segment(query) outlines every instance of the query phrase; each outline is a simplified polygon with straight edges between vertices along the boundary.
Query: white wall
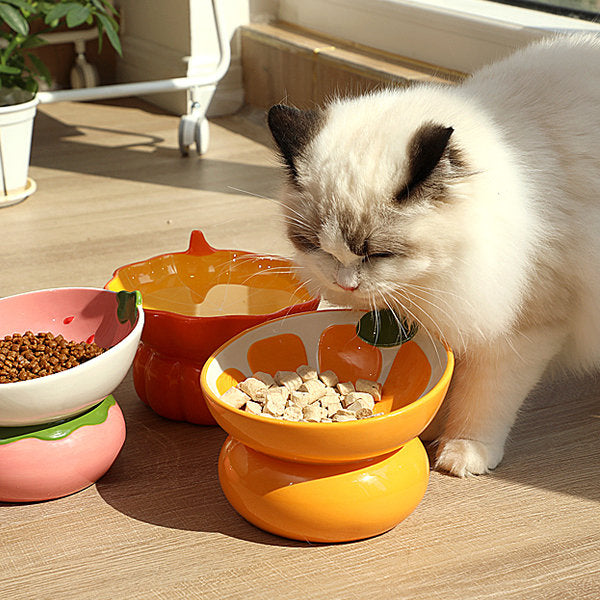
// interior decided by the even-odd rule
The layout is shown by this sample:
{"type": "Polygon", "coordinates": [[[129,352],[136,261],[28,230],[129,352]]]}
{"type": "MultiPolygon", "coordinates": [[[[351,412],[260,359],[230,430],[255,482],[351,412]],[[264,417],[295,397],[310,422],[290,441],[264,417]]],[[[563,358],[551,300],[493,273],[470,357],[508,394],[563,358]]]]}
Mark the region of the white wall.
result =
{"type": "MultiPolygon", "coordinates": [[[[122,29],[123,59],[118,62],[117,79],[122,82],[146,81],[191,75],[211,74],[220,60],[211,0],[119,0],[118,5],[122,14],[122,29]]],[[[227,74],[220,82],[210,104],[208,115],[213,116],[235,112],[243,102],[240,37],[237,32],[239,26],[250,22],[250,3],[256,4],[257,11],[264,12],[269,10],[270,0],[220,0],[223,27],[231,44],[231,64],[227,74]]],[[[146,99],[176,114],[187,113],[188,100],[186,91],[145,96],[146,99]]]]}
{"type": "MultiPolygon", "coordinates": [[[[209,108],[209,116],[235,112],[243,103],[243,94],[239,27],[249,22],[265,22],[279,18],[307,28],[411,58],[465,72],[469,72],[527,42],[551,31],[580,29],[600,31],[600,24],[580,21],[510,6],[473,0],[219,0],[227,37],[231,42],[231,67],[218,86],[209,108]]],[[[146,81],[186,75],[211,74],[218,61],[218,49],[210,0],[116,0],[124,15],[122,35],[124,59],[119,62],[118,75],[120,81],[146,81]]],[[[188,101],[185,92],[152,96],[148,99],[177,114],[187,113],[188,101]]]]}
{"type": "Polygon", "coordinates": [[[310,29],[416,60],[468,73],[539,37],[558,31],[600,31],[600,24],[568,18],[547,13],[479,0],[280,0],[278,14],[281,19],[310,29]]]}

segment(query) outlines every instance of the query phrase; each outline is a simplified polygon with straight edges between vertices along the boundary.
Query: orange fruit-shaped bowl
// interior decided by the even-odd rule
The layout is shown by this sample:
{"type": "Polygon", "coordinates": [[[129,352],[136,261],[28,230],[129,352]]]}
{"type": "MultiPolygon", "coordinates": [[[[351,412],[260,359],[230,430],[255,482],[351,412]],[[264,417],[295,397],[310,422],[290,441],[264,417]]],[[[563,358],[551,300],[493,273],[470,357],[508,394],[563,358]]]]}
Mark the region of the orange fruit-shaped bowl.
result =
{"type": "Polygon", "coordinates": [[[200,372],[205,361],[220,345],[241,331],[270,319],[316,308],[319,300],[312,297],[295,276],[293,263],[281,257],[255,254],[238,250],[216,250],[209,245],[200,231],[194,230],[191,235],[189,247],[186,251],[161,255],[118,268],[106,286],[110,290],[137,290],[141,292],[146,321],[138,351],[133,364],[134,385],[138,396],[157,413],[167,418],[199,424],[215,424],[207,407],[200,385],[200,372]]]}
{"type": "Polygon", "coordinates": [[[440,407],[449,385],[454,365],[453,353],[449,348],[423,330],[419,330],[413,339],[397,346],[378,347],[362,340],[357,334],[357,325],[363,313],[347,310],[324,310],[294,315],[261,324],[238,335],[221,346],[207,361],[202,371],[201,381],[209,407],[217,423],[230,434],[221,451],[219,473],[223,491],[235,509],[249,521],[266,530],[287,537],[318,542],[341,542],[373,536],[392,528],[414,510],[424,495],[429,477],[429,465],[426,452],[417,436],[427,427],[440,407]],[[244,412],[222,402],[219,397],[231,386],[258,371],[274,374],[281,370],[294,370],[304,363],[320,371],[333,370],[341,381],[374,380],[382,384],[382,397],[373,410],[383,415],[351,422],[319,423],[293,422],[244,412]]]}

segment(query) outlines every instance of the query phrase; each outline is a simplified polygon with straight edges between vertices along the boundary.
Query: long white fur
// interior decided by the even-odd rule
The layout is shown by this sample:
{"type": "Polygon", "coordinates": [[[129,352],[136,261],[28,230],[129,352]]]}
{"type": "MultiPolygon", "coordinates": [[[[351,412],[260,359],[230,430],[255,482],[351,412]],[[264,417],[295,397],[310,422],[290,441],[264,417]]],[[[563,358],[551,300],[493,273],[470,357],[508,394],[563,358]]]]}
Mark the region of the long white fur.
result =
{"type": "Polygon", "coordinates": [[[505,441],[523,400],[551,363],[584,370],[600,364],[600,37],[578,36],[541,41],[481,70],[459,86],[423,86],[378,92],[360,98],[335,100],[326,108],[324,124],[297,162],[301,193],[291,186],[285,199],[290,218],[300,219],[307,211],[318,211],[323,223],[319,238],[320,252],[300,253],[296,259],[330,302],[368,309],[387,305],[380,294],[395,284],[402,289],[393,293],[410,315],[450,343],[459,358],[453,382],[442,411],[428,432],[439,441],[437,467],[460,476],[487,472],[502,460],[505,441]],[[401,210],[381,209],[380,230],[393,229],[419,251],[417,256],[383,259],[365,265],[345,245],[337,219],[342,212],[360,216],[378,209],[378,203],[393,196],[407,168],[406,150],[413,133],[424,123],[432,121],[454,129],[450,141],[460,149],[472,173],[451,183],[446,200],[429,205],[408,204],[401,210]],[[359,287],[348,292],[340,287],[359,287]]]}

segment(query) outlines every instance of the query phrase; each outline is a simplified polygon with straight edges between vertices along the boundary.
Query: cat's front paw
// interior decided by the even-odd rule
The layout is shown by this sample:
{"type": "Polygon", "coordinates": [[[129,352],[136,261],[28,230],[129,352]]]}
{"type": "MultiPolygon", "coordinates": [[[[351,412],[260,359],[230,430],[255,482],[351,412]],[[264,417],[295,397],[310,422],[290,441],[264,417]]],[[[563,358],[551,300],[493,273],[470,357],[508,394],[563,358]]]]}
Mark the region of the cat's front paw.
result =
{"type": "Polygon", "coordinates": [[[458,477],[465,477],[471,475],[483,474],[496,467],[502,459],[503,449],[494,447],[481,442],[467,439],[441,439],[436,456],[435,468],[452,474],[458,477]]]}

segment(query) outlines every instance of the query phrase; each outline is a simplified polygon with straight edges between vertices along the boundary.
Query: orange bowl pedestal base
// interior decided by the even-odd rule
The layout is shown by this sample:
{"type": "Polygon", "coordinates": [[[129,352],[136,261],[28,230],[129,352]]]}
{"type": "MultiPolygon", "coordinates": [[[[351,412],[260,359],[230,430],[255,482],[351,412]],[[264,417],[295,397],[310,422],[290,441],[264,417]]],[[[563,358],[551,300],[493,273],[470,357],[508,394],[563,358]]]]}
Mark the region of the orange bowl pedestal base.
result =
{"type": "Polygon", "coordinates": [[[235,510],[249,522],[266,531],[283,537],[310,542],[335,543],[369,538],[392,529],[412,512],[423,498],[429,479],[429,462],[425,449],[418,438],[411,440],[401,448],[385,455],[356,462],[340,464],[310,464],[283,460],[255,451],[230,436],[223,445],[219,460],[219,478],[224,493],[235,510]]]}

